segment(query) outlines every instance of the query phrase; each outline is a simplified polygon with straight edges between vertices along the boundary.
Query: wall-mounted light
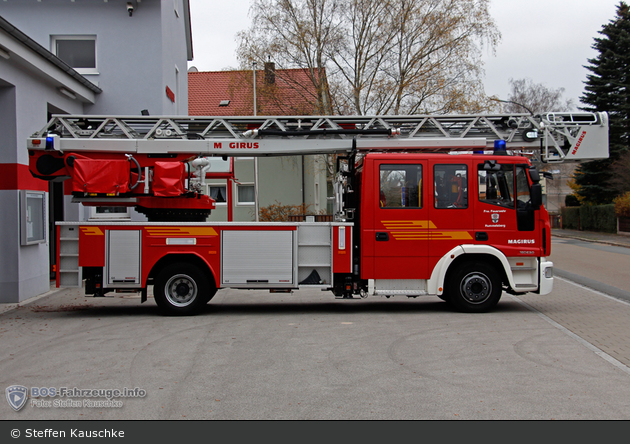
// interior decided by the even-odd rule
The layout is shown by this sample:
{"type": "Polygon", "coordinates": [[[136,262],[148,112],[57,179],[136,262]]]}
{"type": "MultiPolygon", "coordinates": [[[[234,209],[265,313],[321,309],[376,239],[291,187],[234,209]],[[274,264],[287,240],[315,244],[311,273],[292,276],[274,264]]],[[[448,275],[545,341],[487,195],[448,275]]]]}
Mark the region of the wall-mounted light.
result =
{"type": "Polygon", "coordinates": [[[59,92],[70,98],[74,100],[76,99],[76,95],[71,91],[63,87],[59,87],[61,88],[58,88],[59,92]]]}
{"type": "Polygon", "coordinates": [[[127,2],[126,7],[129,14],[129,17],[133,17],[132,16],[134,10],[134,7],[132,3],[131,2],[127,2]]]}
{"type": "Polygon", "coordinates": [[[5,58],[3,59],[8,59],[10,58],[10,54],[8,50],[5,48],[1,46],[0,47],[0,57],[5,58]]]}

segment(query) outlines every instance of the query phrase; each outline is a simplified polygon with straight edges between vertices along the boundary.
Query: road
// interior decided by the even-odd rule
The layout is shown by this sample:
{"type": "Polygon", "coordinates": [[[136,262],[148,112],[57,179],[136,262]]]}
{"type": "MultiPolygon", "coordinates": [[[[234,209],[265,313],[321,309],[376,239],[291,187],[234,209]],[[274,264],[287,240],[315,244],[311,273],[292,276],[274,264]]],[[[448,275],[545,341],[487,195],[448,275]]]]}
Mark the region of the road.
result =
{"type": "Polygon", "coordinates": [[[571,280],[603,291],[616,297],[630,301],[630,248],[608,245],[568,238],[555,238],[552,242],[552,253],[551,258],[554,262],[554,266],[557,275],[571,280]]]}
{"type": "MultiPolygon", "coordinates": [[[[331,294],[312,290],[286,294],[221,290],[200,316],[184,318],[160,316],[152,299],[141,306],[138,295],[95,299],[83,297],[79,290],[63,291],[0,314],[0,386],[122,389],[139,387],[148,394],[142,398],[120,398],[124,406],[112,408],[72,407],[38,407],[30,403],[18,413],[0,401],[0,419],[289,419],[378,419],[382,420],[451,419],[481,420],[496,419],[542,420],[561,419],[630,419],[630,380],[627,319],[630,314],[630,305],[559,277],[551,296],[504,296],[494,312],[481,315],[454,313],[438,298],[335,300],[331,294]]],[[[615,281],[629,255],[554,239],[553,257],[558,266],[577,271],[569,261],[597,257],[597,266],[622,267],[606,281],[626,289],[624,280],[615,281]]],[[[597,277],[596,265],[578,271],[591,279],[597,277]]]]}
{"type": "Polygon", "coordinates": [[[630,362],[630,248],[600,244],[573,239],[555,238],[552,241],[552,253],[550,257],[554,263],[554,271],[557,277],[554,283],[554,291],[548,296],[527,295],[521,298],[526,304],[573,333],[590,345],[622,364],[622,368],[628,369],[630,362]]]}

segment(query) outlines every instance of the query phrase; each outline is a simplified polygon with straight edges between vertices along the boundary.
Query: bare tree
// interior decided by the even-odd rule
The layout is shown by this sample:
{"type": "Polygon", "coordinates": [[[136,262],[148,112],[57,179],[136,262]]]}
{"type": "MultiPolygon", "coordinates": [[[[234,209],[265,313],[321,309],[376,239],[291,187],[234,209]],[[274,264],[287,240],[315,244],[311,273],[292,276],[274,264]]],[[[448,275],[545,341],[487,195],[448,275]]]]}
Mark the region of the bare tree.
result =
{"type": "Polygon", "coordinates": [[[394,18],[392,22],[394,37],[393,45],[385,72],[390,94],[387,105],[382,111],[393,114],[433,113],[477,110],[479,101],[485,96],[481,80],[483,73],[481,57],[481,49],[485,44],[494,49],[501,35],[489,13],[489,0],[395,0],[393,9],[394,18]]]}
{"type": "Polygon", "coordinates": [[[353,114],[363,115],[367,109],[379,108],[379,94],[382,81],[379,77],[383,75],[381,69],[386,62],[389,51],[393,44],[393,35],[391,23],[391,12],[392,2],[388,0],[349,0],[346,7],[341,10],[342,20],[347,30],[340,45],[336,48],[331,48],[330,57],[334,67],[333,71],[335,84],[337,110],[349,109],[353,114]]]}
{"type": "Polygon", "coordinates": [[[251,29],[239,33],[237,37],[239,41],[238,56],[242,67],[249,67],[253,61],[263,62],[272,59],[279,69],[294,68],[302,68],[308,71],[310,80],[316,88],[318,105],[322,114],[331,114],[332,110],[325,67],[328,62],[327,54],[340,42],[339,27],[339,5],[341,0],[254,0],[250,12],[252,19],[251,29]]]}
{"type": "Polygon", "coordinates": [[[249,64],[253,60],[263,61],[270,56],[281,68],[306,68],[311,74],[311,80],[317,89],[322,111],[343,114],[393,114],[476,111],[485,106],[481,78],[482,74],[481,49],[486,44],[493,50],[501,37],[489,12],[489,0],[254,0],[251,11],[253,26],[239,35],[239,58],[242,64],[249,64]]]}
{"type": "Polygon", "coordinates": [[[503,109],[508,112],[522,113],[529,112],[536,114],[546,112],[559,112],[570,111],[573,107],[573,103],[572,99],[564,100],[562,96],[565,90],[564,88],[559,88],[555,89],[546,87],[543,83],[534,83],[531,79],[527,78],[517,80],[510,78],[509,81],[511,91],[508,97],[510,103],[506,103],[503,109]]]}

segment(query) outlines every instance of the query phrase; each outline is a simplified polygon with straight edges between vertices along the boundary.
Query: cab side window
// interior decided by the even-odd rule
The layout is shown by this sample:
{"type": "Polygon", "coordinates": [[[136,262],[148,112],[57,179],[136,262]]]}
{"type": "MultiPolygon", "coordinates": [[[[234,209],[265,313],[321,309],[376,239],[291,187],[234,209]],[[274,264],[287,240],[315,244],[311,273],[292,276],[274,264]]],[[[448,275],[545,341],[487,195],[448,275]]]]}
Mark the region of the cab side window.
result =
{"type": "Polygon", "coordinates": [[[478,197],[480,202],[507,208],[515,208],[514,191],[514,169],[513,165],[496,165],[497,170],[488,170],[484,169],[484,164],[478,165],[478,187],[479,193],[478,197]]]}
{"type": "Polygon", "coordinates": [[[445,165],[434,165],[434,204],[436,209],[461,209],[468,208],[468,190],[467,165],[463,164],[449,164],[445,165]]]}
{"type": "Polygon", "coordinates": [[[422,208],[423,204],[422,199],[422,165],[416,165],[393,164],[389,165],[381,165],[379,173],[380,177],[379,184],[379,208],[395,208],[399,209],[404,208],[422,208]]]}
{"type": "Polygon", "coordinates": [[[528,178],[528,174],[526,168],[521,166],[516,166],[516,195],[517,203],[519,208],[523,207],[529,202],[530,198],[530,188],[528,178]]]}

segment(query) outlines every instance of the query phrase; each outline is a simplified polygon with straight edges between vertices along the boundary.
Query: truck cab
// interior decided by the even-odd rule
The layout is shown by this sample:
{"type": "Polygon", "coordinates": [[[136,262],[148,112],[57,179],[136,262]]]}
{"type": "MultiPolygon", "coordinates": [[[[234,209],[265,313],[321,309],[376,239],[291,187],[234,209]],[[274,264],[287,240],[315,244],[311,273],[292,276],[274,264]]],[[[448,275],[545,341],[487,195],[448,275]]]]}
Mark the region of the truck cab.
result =
{"type": "Polygon", "coordinates": [[[496,305],[503,289],[515,294],[527,292],[548,292],[552,289],[543,282],[551,273],[551,264],[544,259],[550,252],[550,229],[548,213],[541,204],[539,177],[526,158],[518,156],[474,154],[369,153],[365,156],[357,170],[360,186],[360,206],[357,238],[361,239],[360,248],[360,277],[370,294],[419,296],[425,294],[436,294],[464,311],[484,311],[496,305]]]}

